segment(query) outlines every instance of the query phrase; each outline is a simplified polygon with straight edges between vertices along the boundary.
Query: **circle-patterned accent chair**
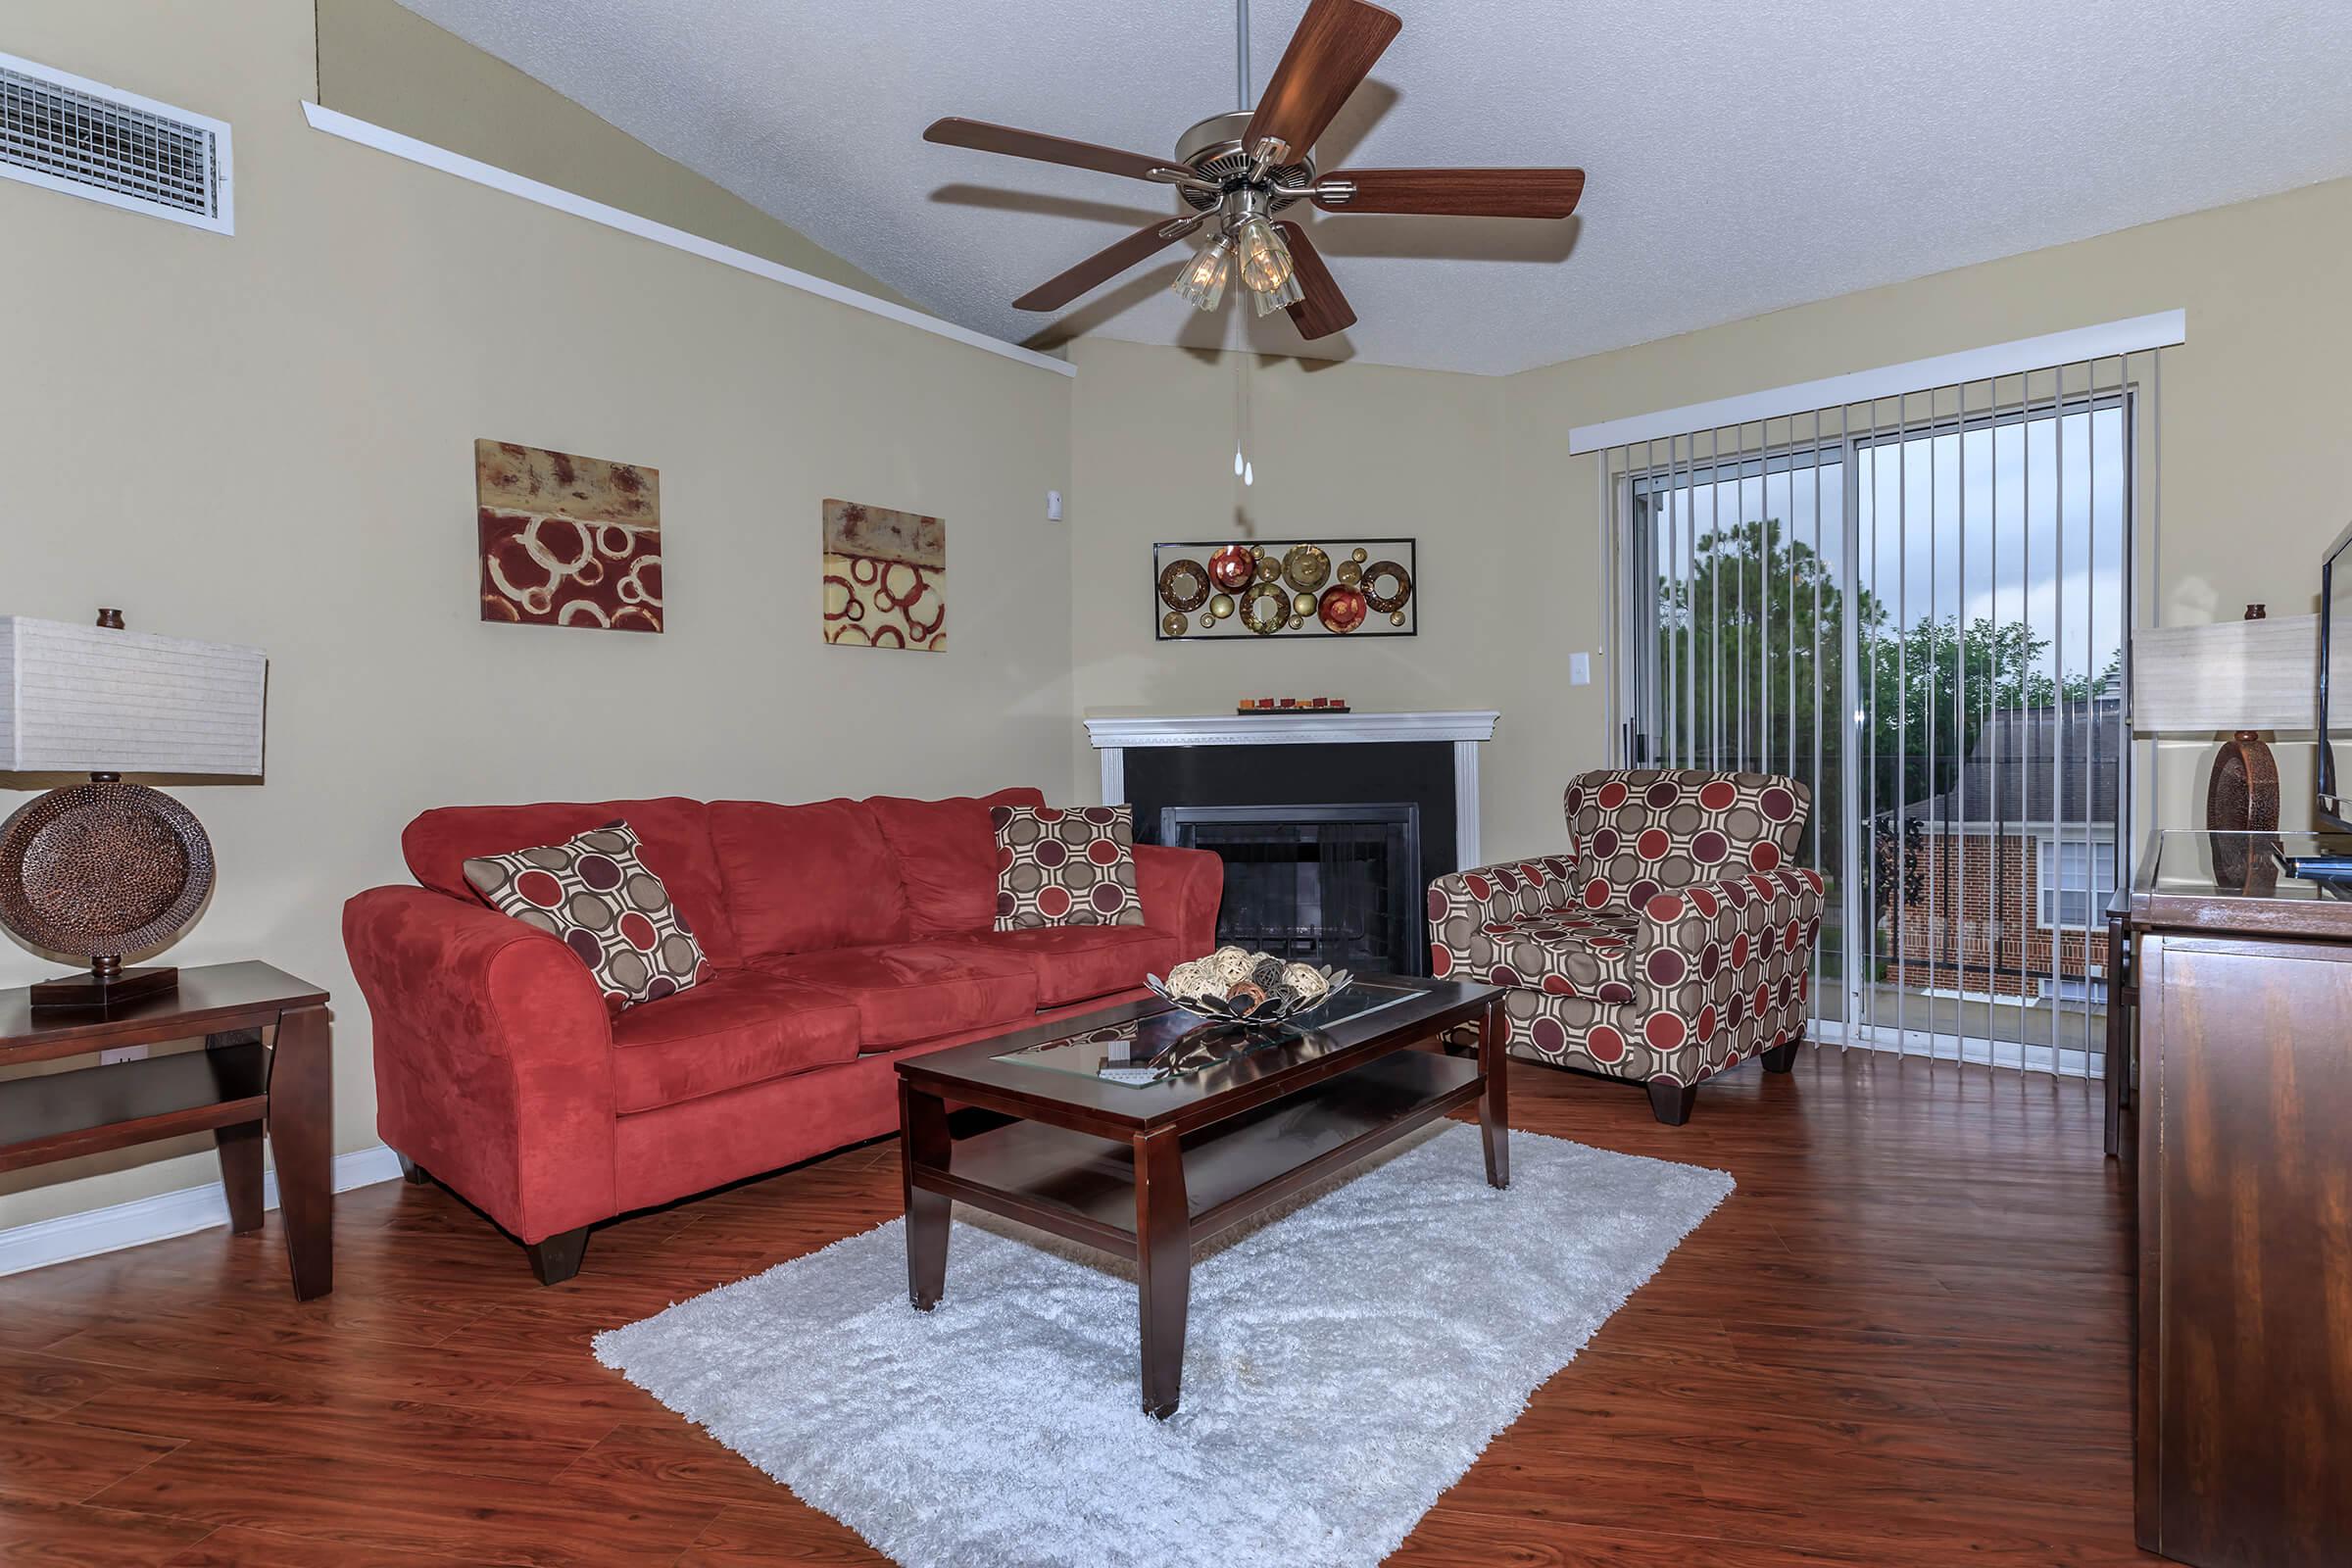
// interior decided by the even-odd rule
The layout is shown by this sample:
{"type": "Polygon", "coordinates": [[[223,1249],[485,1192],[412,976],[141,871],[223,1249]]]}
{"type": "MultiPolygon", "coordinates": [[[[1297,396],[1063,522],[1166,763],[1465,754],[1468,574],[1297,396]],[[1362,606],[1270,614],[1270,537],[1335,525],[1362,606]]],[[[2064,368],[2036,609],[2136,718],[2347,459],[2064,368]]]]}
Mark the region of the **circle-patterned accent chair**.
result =
{"type": "Polygon", "coordinates": [[[1821,932],[1825,890],[1819,873],[1792,863],[1810,807],[1809,790],[1796,780],[1768,774],[1683,769],[1617,769],[1580,773],[1564,791],[1570,853],[1457,872],[1433,881],[1428,897],[1432,974],[1505,986],[1506,1046],[1515,1055],[1643,1083],[1658,1121],[1681,1126],[1690,1116],[1698,1084],[1759,1054],[1768,1071],[1788,1072],[1806,1029],[1811,956],[1821,932]]]}

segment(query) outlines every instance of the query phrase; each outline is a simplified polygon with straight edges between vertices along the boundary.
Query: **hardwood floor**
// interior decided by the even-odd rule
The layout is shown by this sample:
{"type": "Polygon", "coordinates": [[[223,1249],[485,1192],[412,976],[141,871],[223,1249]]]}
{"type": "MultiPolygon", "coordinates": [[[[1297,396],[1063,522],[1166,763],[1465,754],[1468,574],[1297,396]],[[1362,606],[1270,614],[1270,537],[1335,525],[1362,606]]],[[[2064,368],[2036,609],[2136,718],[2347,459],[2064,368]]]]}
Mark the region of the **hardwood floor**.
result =
{"type": "MultiPolygon", "coordinates": [[[[1392,1563],[1730,1568],[1800,1564],[2152,1564],[2132,1546],[2125,1186],[2120,1168],[2102,1159],[2096,1086],[1832,1052],[1804,1054],[1788,1078],[1747,1070],[1706,1090],[1688,1127],[1658,1127],[1642,1092],[1525,1066],[1512,1075],[1512,1126],[1731,1170],[1740,1187],[1424,1519],[1392,1563]]],[[[0,1562],[241,1566],[245,1568],[416,1568],[420,1565],[879,1563],[854,1533],[814,1511],[589,1357],[587,1336],[896,1216],[901,1202],[895,1145],[882,1143],[598,1231],[575,1282],[537,1287],[519,1250],[440,1189],[388,1182],[338,1199],[336,1293],[307,1305],[289,1298],[277,1216],[258,1238],[209,1233],[0,1281],[0,1562]]]]}

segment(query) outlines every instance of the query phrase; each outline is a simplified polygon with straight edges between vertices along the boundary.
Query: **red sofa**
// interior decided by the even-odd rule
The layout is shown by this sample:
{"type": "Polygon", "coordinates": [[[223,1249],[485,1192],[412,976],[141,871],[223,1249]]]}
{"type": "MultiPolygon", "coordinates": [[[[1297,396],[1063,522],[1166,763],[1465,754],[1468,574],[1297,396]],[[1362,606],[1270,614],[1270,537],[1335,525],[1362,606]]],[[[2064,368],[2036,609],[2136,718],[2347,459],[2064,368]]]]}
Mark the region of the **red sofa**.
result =
{"type": "Polygon", "coordinates": [[[403,832],[404,858],[420,886],[371,888],[345,906],[344,942],[373,1021],[379,1130],[415,1181],[435,1177],[522,1241],[543,1283],[576,1273],[590,1224],[761,1173],[896,1130],[895,1059],[1140,996],[1143,976],[1211,950],[1223,876],[1214,855],[1138,845],[1137,875],[1147,925],[995,932],[996,853],[987,811],[993,804],[1044,804],[1037,790],[1011,789],[985,798],[836,800],[802,806],[677,799],[432,809],[403,832]],[[462,877],[466,858],[559,841],[616,819],[627,820],[716,972],[685,993],[611,1017],[589,971],[559,939],[483,906],[462,877]]]}

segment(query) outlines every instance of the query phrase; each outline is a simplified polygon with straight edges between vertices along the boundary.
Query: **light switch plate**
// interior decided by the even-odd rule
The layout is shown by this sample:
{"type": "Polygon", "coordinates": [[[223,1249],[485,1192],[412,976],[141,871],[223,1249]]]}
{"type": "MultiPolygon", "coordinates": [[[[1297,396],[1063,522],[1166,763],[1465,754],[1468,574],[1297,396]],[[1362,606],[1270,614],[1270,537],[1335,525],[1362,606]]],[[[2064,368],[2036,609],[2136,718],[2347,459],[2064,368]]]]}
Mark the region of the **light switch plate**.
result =
{"type": "Polygon", "coordinates": [[[1049,490],[1047,497],[1047,520],[1058,521],[1062,520],[1063,513],[1062,493],[1057,490],[1049,490]]]}
{"type": "Polygon", "coordinates": [[[1591,657],[1589,653],[1571,653],[1569,660],[1569,679],[1571,685],[1588,685],[1591,681],[1591,657]]]}

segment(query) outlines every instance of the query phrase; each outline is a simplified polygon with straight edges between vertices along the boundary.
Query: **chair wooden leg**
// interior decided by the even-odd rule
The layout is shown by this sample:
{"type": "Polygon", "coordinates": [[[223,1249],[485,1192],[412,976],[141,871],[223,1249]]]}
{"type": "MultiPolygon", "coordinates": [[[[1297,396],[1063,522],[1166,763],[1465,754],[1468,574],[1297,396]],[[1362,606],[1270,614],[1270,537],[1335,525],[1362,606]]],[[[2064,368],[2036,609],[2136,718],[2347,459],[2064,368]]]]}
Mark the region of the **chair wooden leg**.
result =
{"type": "Polygon", "coordinates": [[[576,1275],[582,1262],[590,1228],[583,1226],[525,1246],[535,1276],[542,1285],[551,1286],[568,1281],[576,1275]]]}
{"type": "Polygon", "coordinates": [[[1791,1072],[1798,1042],[1788,1041],[1780,1046],[1768,1049],[1760,1054],[1765,1071],[1783,1075],[1791,1072]]]}
{"type": "Polygon", "coordinates": [[[400,1154],[395,1151],[404,1181],[411,1185],[429,1185],[432,1179],[428,1171],[419,1164],[405,1154],[400,1154]]]}
{"type": "Polygon", "coordinates": [[[1670,1126],[1683,1126],[1689,1119],[1695,1103],[1696,1086],[1677,1085],[1664,1080],[1653,1080],[1646,1085],[1653,1114],[1658,1122],[1670,1126]]]}

